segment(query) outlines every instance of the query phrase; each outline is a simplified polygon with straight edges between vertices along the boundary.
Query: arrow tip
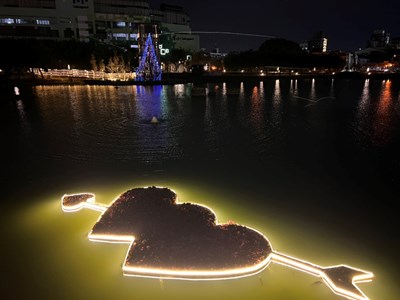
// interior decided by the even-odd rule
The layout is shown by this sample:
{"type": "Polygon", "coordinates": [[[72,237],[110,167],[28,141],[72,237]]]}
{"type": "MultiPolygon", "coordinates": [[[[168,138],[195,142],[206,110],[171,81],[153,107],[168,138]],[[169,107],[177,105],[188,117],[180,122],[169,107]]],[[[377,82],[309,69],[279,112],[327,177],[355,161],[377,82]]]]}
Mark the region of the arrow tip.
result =
{"type": "Polygon", "coordinates": [[[371,281],[374,277],[373,273],[354,268],[344,265],[337,265],[339,266],[328,267],[323,269],[323,279],[333,292],[337,294],[350,299],[359,300],[366,300],[370,299],[356,286],[356,283],[367,282],[371,281]]]}

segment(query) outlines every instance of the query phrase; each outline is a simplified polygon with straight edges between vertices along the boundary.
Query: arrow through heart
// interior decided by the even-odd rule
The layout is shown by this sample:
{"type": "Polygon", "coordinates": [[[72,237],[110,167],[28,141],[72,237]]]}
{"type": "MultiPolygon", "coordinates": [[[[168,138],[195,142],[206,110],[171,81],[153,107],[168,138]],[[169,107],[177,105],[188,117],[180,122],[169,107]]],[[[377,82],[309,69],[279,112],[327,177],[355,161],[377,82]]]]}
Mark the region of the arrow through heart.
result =
{"type": "Polygon", "coordinates": [[[268,239],[261,233],[253,229],[233,223],[219,224],[214,212],[207,207],[190,203],[178,203],[176,193],[167,188],[151,187],[132,189],[120,195],[109,207],[95,203],[95,195],[87,193],[62,196],[62,209],[67,212],[72,212],[87,208],[103,212],[89,235],[89,239],[93,241],[115,243],[129,243],[130,245],[123,267],[124,275],[172,279],[207,280],[227,279],[253,275],[265,269],[271,261],[300,270],[323,279],[332,291],[339,295],[352,299],[364,300],[368,299],[354,284],[371,280],[374,274],[343,265],[324,268],[274,251],[268,239]]]}

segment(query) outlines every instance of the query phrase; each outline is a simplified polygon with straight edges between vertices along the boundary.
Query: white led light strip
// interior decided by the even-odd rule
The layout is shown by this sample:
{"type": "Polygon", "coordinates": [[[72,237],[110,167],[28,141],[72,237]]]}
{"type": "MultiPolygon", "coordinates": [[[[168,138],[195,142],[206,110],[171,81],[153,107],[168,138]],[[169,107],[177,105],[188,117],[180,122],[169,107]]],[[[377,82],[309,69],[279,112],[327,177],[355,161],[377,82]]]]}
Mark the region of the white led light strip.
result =
{"type": "MultiPolygon", "coordinates": [[[[218,280],[238,278],[254,275],[260,273],[268,266],[271,261],[312,275],[321,278],[332,291],[336,294],[349,299],[358,300],[366,300],[370,299],[356,286],[357,283],[368,282],[374,277],[373,273],[343,265],[323,267],[274,251],[265,259],[257,264],[242,268],[218,270],[175,270],[135,267],[127,266],[127,262],[128,250],[123,267],[123,275],[130,276],[169,279],[190,280],[218,280]]],[[[99,220],[109,207],[95,203],[95,194],[82,194],[64,195],[61,200],[63,212],[75,212],[85,208],[101,212],[99,220]],[[67,201],[70,199],[75,199],[72,203],[67,201]]],[[[96,242],[119,243],[124,243],[129,244],[131,248],[136,237],[127,235],[101,235],[90,232],[89,239],[96,242]]],[[[247,228],[255,231],[268,240],[263,234],[248,227],[247,228]]],[[[213,212],[211,209],[203,205],[199,205],[208,209],[213,212]]],[[[221,225],[216,220],[216,226],[221,225]]]]}

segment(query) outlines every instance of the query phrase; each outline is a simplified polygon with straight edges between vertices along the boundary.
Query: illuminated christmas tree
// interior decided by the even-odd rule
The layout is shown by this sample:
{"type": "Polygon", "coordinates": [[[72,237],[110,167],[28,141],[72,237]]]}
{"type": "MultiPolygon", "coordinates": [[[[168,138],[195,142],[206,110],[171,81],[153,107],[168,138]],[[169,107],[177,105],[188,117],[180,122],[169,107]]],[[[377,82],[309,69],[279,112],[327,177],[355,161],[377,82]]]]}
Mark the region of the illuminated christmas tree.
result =
{"type": "Polygon", "coordinates": [[[151,34],[148,34],[145,45],[140,60],[139,66],[136,73],[138,81],[160,81],[161,79],[162,72],[154,46],[152,39],[151,34]]]}

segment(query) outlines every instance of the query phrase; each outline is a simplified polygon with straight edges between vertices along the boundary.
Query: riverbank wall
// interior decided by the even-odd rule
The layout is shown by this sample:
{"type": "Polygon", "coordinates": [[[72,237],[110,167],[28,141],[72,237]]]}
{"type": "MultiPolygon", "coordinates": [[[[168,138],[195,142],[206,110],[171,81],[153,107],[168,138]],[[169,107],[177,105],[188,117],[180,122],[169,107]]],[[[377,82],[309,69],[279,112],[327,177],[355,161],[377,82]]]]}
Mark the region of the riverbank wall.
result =
{"type": "Polygon", "coordinates": [[[294,74],[280,73],[267,74],[241,73],[226,73],[218,74],[206,73],[202,74],[182,73],[165,73],[161,81],[112,80],[96,79],[91,79],[80,77],[67,77],[43,78],[36,76],[23,76],[16,74],[8,75],[0,74],[0,89],[9,89],[10,87],[21,86],[56,85],[110,85],[114,86],[133,85],[170,85],[191,83],[196,84],[228,82],[242,82],[253,81],[257,82],[268,79],[293,79],[316,78],[329,78],[333,79],[337,78],[350,79],[380,79],[384,80],[391,79],[400,79],[400,73],[380,73],[370,74],[354,72],[341,72],[333,74],[317,73],[294,74]]]}

